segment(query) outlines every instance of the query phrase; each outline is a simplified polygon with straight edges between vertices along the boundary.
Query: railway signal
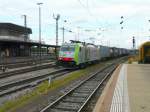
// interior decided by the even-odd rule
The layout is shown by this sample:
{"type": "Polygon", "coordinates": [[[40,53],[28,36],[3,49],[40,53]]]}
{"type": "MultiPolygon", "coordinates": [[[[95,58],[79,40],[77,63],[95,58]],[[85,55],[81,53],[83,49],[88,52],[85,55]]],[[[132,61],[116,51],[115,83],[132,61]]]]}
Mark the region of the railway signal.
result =
{"type": "Polygon", "coordinates": [[[133,45],[133,49],[135,49],[135,37],[133,35],[133,40],[132,41],[133,45]]]}

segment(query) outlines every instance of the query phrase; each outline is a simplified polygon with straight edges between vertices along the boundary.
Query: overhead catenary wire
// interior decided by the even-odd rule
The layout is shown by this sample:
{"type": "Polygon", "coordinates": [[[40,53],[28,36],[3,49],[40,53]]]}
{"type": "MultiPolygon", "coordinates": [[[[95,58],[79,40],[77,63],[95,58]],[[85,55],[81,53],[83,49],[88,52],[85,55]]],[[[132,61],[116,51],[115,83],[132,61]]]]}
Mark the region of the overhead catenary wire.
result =
{"type": "MultiPolygon", "coordinates": [[[[89,0],[86,0],[86,3],[84,5],[83,2],[81,2],[81,0],[78,0],[80,4],[87,12],[90,16],[96,20],[97,23],[102,24],[96,16],[91,11],[89,6],[89,0]],[[86,5],[85,5],[86,4],[86,5]]],[[[108,21],[105,22],[109,28],[112,25],[108,24],[108,21]]],[[[115,26],[119,26],[119,24],[115,26]]],[[[93,2],[93,0],[92,1],[93,2]]]]}
{"type": "Polygon", "coordinates": [[[78,0],[78,1],[82,7],[86,10],[89,15],[90,16],[96,20],[96,22],[101,24],[96,16],[92,13],[91,12],[89,6],[89,2],[90,1],[86,0],[86,5],[82,4],[84,3],[80,1],[82,0],[78,0]]]}
{"type": "MultiPolygon", "coordinates": [[[[102,24],[99,20],[91,11],[89,6],[89,0],[86,0],[86,3],[85,4],[83,4],[83,2],[81,2],[81,0],[78,0],[80,4],[85,9],[89,15],[90,16],[95,19],[96,22],[98,23],[98,25],[102,25],[102,24]],[[87,4],[85,5],[85,4],[87,4]]],[[[108,21],[105,22],[108,27],[110,27],[112,25],[108,24],[108,21]]],[[[99,29],[101,26],[98,26],[99,29]]],[[[102,27],[104,27],[103,25],[102,27]]],[[[94,2],[92,1],[92,2],[94,2]]],[[[110,29],[110,28],[109,28],[110,29]]],[[[113,29],[113,28],[112,29],[113,29]]]]}

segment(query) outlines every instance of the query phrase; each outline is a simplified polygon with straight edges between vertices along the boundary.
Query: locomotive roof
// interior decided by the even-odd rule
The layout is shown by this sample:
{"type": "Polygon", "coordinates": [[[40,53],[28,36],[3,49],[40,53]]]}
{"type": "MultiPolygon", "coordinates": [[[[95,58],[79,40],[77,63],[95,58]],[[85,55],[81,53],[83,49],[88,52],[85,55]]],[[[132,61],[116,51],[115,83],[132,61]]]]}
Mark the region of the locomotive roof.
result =
{"type": "Polygon", "coordinates": [[[85,46],[85,45],[89,47],[99,47],[97,46],[92,44],[88,44],[78,43],[63,43],[62,46],[77,46],[75,45],[81,46],[85,46]]]}
{"type": "Polygon", "coordinates": [[[148,41],[144,42],[143,44],[141,44],[140,48],[146,45],[149,45],[150,47],[150,41],[148,41]]]}
{"type": "Polygon", "coordinates": [[[82,43],[63,43],[62,46],[69,45],[82,45],[82,43]]]}

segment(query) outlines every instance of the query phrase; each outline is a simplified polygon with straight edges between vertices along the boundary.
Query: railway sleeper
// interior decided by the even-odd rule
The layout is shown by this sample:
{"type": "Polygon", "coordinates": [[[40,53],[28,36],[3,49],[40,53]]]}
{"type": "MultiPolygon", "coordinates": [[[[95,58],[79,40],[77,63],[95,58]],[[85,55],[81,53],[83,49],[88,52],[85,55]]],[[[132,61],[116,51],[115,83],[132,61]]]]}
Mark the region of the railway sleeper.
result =
{"type": "Polygon", "coordinates": [[[73,111],[71,110],[76,111],[80,108],[81,104],[77,103],[65,102],[60,102],[59,105],[58,105],[54,108],[61,110],[73,111]]]}
{"type": "Polygon", "coordinates": [[[93,87],[92,89],[86,90],[85,89],[83,90],[84,89],[76,90],[75,93],[82,94],[87,94],[91,93],[94,89],[93,87]]]}
{"type": "Polygon", "coordinates": [[[94,87],[98,85],[98,82],[96,81],[92,83],[91,82],[84,85],[84,87],[89,88],[90,88],[94,87]]]}
{"type": "Polygon", "coordinates": [[[84,102],[86,99],[82,97],[68,97],[64,99],[63,102],[69,102],[80,103],[84,103],[84,102]]]}
{"type": "Polygon", "coordinates": [[[98,86],[96,85],[92,86],[83,86],[82,88],[76,89],[80,91],[80,90],[85,89],[90,90],[94,89],[95,86],[98,86]]]}
{"type": "Polygon", "coordinates": [[[64,110],[54,109],[50,109],[52,110],[48,112],[75,112],[77,111],[69,110],[64,110]]]}
{"type": "MultiPolygon", "coordinates": [[[[76,90],[87,89],[88,90],[93,88],[93,86],[90,86],[86,85],[88,86],[85,85],[81,87],[76,90]]],[[[96,86],[96,85],[95,84],[95,86],[96,86]]]]}
{"type": "Polygon", "coordinates": [[[76,92],[81,93],[79,92],[83,93],[92,92],[94,90],[90,89],[88,89],[82,88],[84,89],[76,90],[76,92]]]}
{"type": "Polygon", "coordinates": [[[82,93],[80,94],[85,93],[90,93],[94,90],[83,90],[81,89],[80,91],[76,91],[76,93],[82,93]]]}
{"type": "Polygon", "coordinates": [[[86,97],[90,94],[86,93],[81,93],[83,94],[76,92],[75,92],[71,95],[74,97],[75,96],[82,97],[86,97]]]}

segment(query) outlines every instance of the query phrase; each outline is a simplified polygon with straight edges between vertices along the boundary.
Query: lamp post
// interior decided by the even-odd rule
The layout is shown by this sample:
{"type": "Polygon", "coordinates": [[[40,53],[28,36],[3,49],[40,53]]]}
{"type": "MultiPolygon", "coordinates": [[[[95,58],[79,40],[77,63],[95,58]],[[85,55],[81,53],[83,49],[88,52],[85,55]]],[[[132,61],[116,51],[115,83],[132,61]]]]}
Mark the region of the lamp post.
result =
{"type": "MultiPolygon", "coordinates": [[[[53,13],[53,17],[56,21],[56,47],[58,46],[58,20],[60,19],[60,15],[58,14],[55,16],[53,13]]],[[[56,55],[56,60],[58,56],[58,54],[57,47],[56,49],[55,47],[55,49],[56,53],[55,51],[56,55]]]]}
{"type": "Polygon", "coordinates": [[[37,3],[37,4],[39,7],[39,50],[40,60],[40,64],[41,62],[41,5],[44,3],[37,3]]]}
{"type": "Polygon", "coordinates": [[[78,26],[77,28],[78,36],[76,37],[79,37],[74,39],[79,41],[80,29],[82,27],[78,26]]]}

